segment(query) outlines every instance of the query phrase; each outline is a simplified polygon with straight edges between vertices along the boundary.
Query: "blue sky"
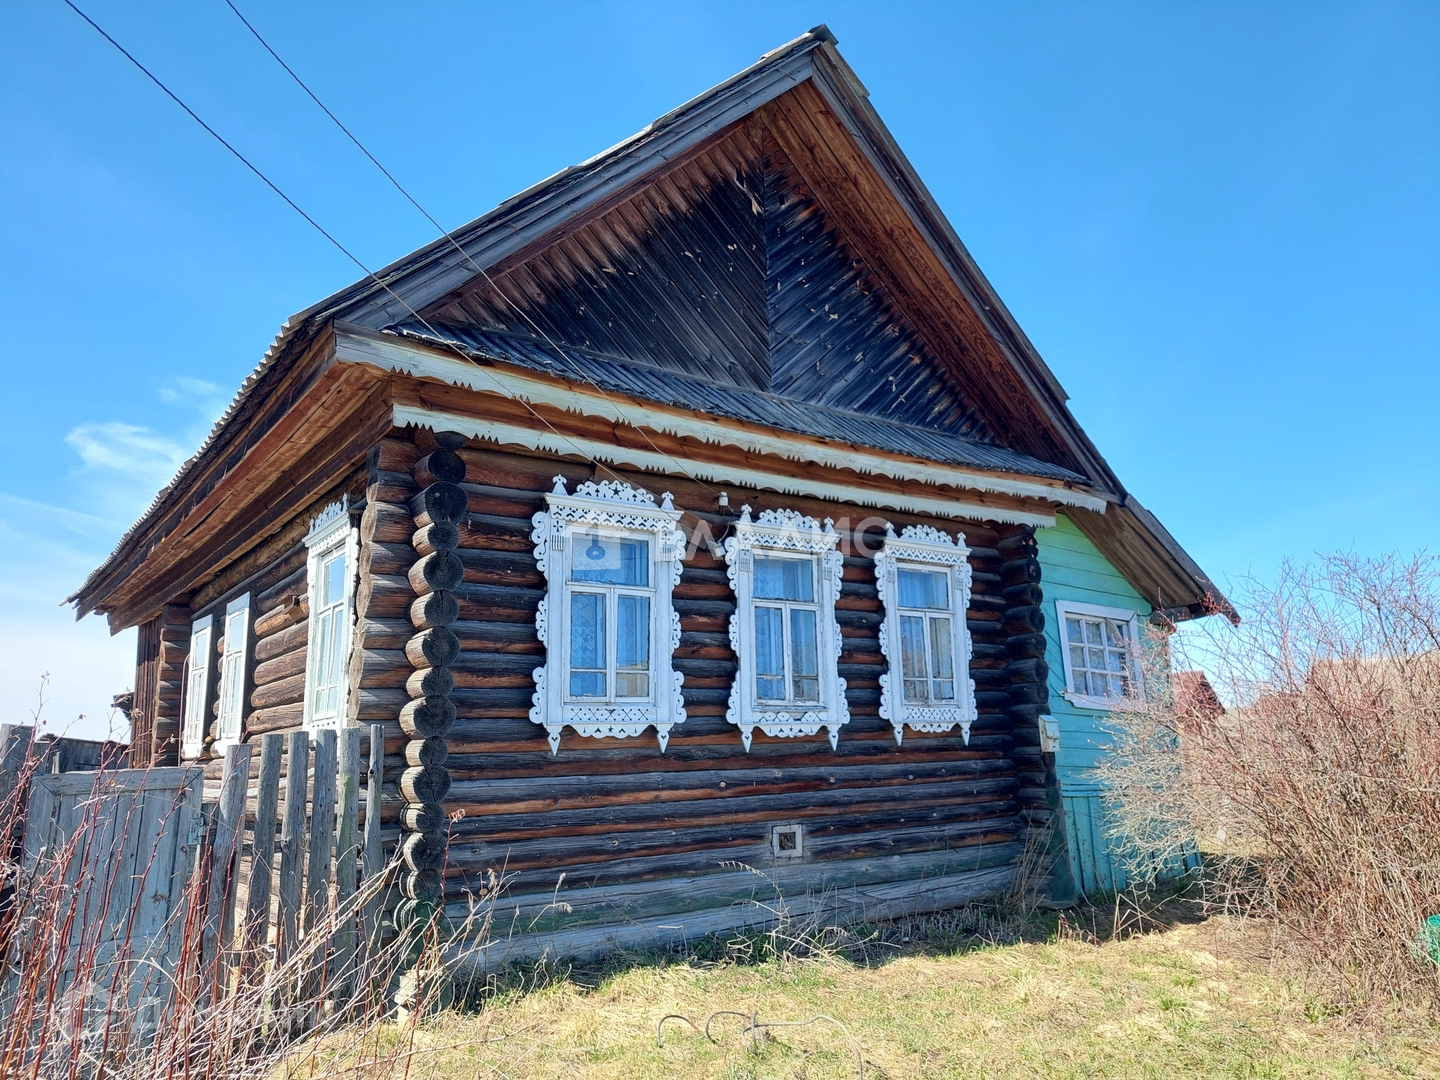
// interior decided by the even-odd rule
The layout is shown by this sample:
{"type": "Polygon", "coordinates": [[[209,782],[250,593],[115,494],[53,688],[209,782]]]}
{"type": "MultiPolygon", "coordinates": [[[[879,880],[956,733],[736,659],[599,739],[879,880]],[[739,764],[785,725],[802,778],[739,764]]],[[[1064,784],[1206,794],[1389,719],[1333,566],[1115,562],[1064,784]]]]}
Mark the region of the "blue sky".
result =
{"type": "MultiPolygon", "coordinates": [[[[263,34],[444,225],[459,225],[555,170],[588,157],[818,22],[827,21],[879,110],[967,245],[1068,391],[1074,411],[1126,484],[1222,584],[1320,550],[1417,551],[1440,535],[1440,8],[1436,3],[1056,4],[292,4],[235,0],[263,34]]],[[[103,728],[111,695],[132,684],[134,639],[58,608],[197,444],[286,318],[358,276],[352,266],[56,0],[32,0],[0,11],[6,57],[0,68],[0,273],[11,302],[0,430],[0,721],[26,719],[48,670],[50,724],[103,728]]],[[[318,112],[218,0],[144,6],[84,0],[83,7],[372,267],[432,240],[429,226],[318,112]]]]}

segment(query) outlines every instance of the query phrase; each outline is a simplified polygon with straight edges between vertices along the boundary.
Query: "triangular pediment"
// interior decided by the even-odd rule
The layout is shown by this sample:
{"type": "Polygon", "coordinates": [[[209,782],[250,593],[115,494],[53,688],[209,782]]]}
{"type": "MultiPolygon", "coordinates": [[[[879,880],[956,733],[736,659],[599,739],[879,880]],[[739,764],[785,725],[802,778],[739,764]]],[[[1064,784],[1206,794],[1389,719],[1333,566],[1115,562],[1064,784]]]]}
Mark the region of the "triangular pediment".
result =
{"type": "Polygon", "coordinates": [[[920,333],[901,313],[775,139],[753,125],[738,125],[729,135],[637,189],[618,204],[571,227],[512,265],[476,278],[425,313],[434,323],[496,332],[819,405],[991,442],[993,433],[920,333]]]}

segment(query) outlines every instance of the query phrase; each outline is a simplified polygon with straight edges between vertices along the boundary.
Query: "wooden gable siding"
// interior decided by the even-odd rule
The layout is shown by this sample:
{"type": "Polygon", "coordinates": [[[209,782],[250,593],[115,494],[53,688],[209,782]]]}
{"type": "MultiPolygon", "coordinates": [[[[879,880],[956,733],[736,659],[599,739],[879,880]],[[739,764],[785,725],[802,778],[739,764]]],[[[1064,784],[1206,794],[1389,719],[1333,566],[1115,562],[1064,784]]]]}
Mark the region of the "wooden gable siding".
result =
{"type": "Polygon", "coordinates": [[[426,317],[445,325],[476,325],[718,381],[993,442],[980,413],[959,394],[941,362],[913,327],[900,318],[777,143],[768,139],[763,152],[739,129],[647,185],[609,213],[580,225],[525,261],[436,306],[426,317]]]}
{"type": "Polygon", "coordinates": [[[401,792],[410,804],[401,817],[416,839],[405,849],[413,878],[407,888],[422,892],[427,872],[453,904],[503,878],[506,910],[523,911],[538,896],[550,897],[564,874],[561,897],[578,910],[569,926],[625,917],[722,908],[756,883],[723,863],[767,866],[771,825],[799,821],[807,824],[804,890],[972,873],[1011,864],[1029,820],[1047,819],[1045,781],[1032,714],[1044,709],[1044,660],[1037,660],[1033,557],[1016,551],[1033,542],[1028,529],[877,513],[860,506],[731,489],[729,511],[720,510],[714,490],[677,477],[620,474],[650,491],[671,490],[688,536],[702,526],[719,542],[745,502],[758,509],[788,507],[836,520],[850,544],[878,544],[885,520],[965,529],[976,579],[970,616],[979,717],[967,747],[958,734],[907,734],[902,748],[878,713],[881,611],[871,558],[857,549],[846,560],[837,612],[844,644],[840,662],[852,716],[833,752],[826,738],[771,739],[758,732],[749,755],[724,715],[736,667],[727,631],[734,600],[722,562],[702,543],[686,561],[674,598],[683,631],[675,665],[685,676],[686,723],[675,728],[663,754],[651,733],[630,740],[581,738],[568,729],[553,756],[543,730],[529,720],[534,669],[545,661],[533,624],[545,583],[533,560],[532,520],[558,472],[572,485],[595,476],[591,466],[470,446],[462,449],[466,506],[458,527],[462,582],[437,593],[428,580],[442,561],[430,544],[421,485],[404,467],[423,477],[431,435],[421,430],[414,451],[397,435],[385,440],[362,525],[362,544],[374,546],[357,670],[368,682],[359,708],[402,715],[437,692],[454,705],[456,720],[439,738],[412,731],[401,792]],[[434,667],[427,657],[446,629],[458,639],[458,656],[434,667]],[[404,571],[406,536],[420,557],[404,571]],[[677,892],[674,882],[706,876],[677,892]]]}

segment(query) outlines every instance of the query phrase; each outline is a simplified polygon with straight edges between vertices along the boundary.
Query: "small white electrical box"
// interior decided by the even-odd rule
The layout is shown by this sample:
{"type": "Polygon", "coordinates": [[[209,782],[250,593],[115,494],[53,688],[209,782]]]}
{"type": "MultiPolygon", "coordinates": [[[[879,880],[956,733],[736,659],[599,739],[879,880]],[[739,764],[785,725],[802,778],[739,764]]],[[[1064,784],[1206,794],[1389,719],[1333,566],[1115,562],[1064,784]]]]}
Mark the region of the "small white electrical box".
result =
{"type": "Polygon", "coordinates": [[[1060,744],[1060,728],[1058,720],[1054,717],[1049,715],[1040,715],[1039,722],[1041,748],[1043,753],[1054,753],[1058,751],[1060,744]]]}

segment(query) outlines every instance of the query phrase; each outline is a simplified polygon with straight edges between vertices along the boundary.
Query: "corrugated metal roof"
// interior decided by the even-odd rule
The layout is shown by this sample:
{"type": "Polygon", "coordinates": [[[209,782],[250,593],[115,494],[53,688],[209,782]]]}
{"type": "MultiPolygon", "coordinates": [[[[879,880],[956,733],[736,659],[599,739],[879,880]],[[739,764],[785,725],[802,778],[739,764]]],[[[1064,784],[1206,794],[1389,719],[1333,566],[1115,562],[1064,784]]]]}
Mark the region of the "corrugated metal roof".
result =
{"type": "Polygon", "coordinates": [[[1083,475],[997,446],[887,420],[755,390],[750,390],[567,347],[468,326],[430,324],[441,337],[437,338],[421,324],[412,320],[386,328],[388,332],[417,341],[453,348],[476,357],[506,362],[566,379],[596,385],[605,390],[689,410],[749,422],[796,433],[959,466],[1085,483],[1083,475]]]}

